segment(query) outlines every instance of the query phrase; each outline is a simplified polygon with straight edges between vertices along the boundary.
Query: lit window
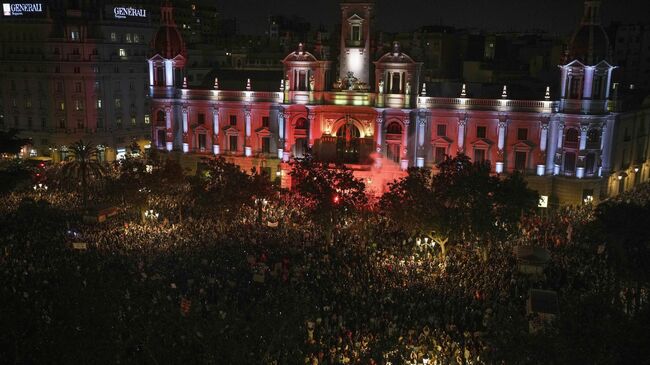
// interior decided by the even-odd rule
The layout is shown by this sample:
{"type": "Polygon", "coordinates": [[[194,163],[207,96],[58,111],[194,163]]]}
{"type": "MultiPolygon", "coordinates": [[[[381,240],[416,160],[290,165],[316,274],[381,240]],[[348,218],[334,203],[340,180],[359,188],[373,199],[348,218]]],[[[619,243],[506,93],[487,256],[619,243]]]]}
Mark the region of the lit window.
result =
{"type": "Polygon", "coordinates": [[[121,106],[121,100],[118,98],[116,98],[115,101],[115,106],[116,108],[120,108],[121,106]]]}
{"type": "Polygon", "coordinates": [[[135,43],[139,43],[140,39],[140,36],[137,34],[133,34],[133,42],[135,43]]]}
{"type": "Polygon", "coordinates": [[[117,37],[115,32],[111,32],[110,37],[111,41],[114,42],[117,40],[117,37]]]}
{"type": "Polygon", "coordinates": [[[126,50],[122,48],[120,48],[119,51],[119,56],[122,57],[126,57],[126,50]]]}
{"type": "Polygon", "coordinates": [[[102,107],[102,101],[101,99],[97,99],[96,103],[97,107],[97,109],[101,109],[102,107]]]}
{"type": "Polygon", "coordinates": [[[131,43],[132,41],[131,34],[129,33],[127,33],[125,37],[126,41],[126,43],[131,43]]]}
{"type": "Polygon", "coordinates": [[[79,41],[80,39],[80,35],[79,31],[71,31],[70,37],[72,41],[79,41]]]}
{"type": "Polygon", "coordinates": [[[32,107],[32,103],[31,99],[27,99],[25,103],[25,107],[28,109],[30,109],[32,107]]]}
{"type": "Polygon", "coordinates": [[[131,124],[135,126],[136,124],[136,118],[137,117],[133,116],[131,118],[131,124]]]}
{"type": "Polygon", "coordinates": [[[150,124],[150,115],[146,114],[144,117],[144,123],[146,124],[150,124]]]}
{"type": "Polygon", "coordinates": [[[64,111],[65,109],[65,102],[63,101],[62,100],[59,104],[59,110],[64,111]]]}
{"type": "Polygon", "coordinates": [[[75,102],[75,109],[76,111],[80,111],[83,110],[83,101],[78,99],[76,99],[75,102]]]}

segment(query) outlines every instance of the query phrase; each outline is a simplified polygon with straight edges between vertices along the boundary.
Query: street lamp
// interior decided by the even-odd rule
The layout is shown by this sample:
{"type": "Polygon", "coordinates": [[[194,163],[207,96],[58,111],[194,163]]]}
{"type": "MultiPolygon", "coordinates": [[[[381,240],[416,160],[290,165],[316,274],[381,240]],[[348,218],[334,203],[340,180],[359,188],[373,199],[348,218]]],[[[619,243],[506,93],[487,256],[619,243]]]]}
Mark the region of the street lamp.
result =
{"type": "Polygon", "coordinates": [[[150,210],[146,210],[144,213],[145,218],[151,219],[153,221],[158,219],[159,215],[160,214],[156,212],[152,209],[148,209],[150,210]]]}
{"type": "Polygon", "coordinates": [[[39,183],[33,186],[34,191],[39,192],[45,192],[48,190],[48,186],[42,183],[39,183]]]}

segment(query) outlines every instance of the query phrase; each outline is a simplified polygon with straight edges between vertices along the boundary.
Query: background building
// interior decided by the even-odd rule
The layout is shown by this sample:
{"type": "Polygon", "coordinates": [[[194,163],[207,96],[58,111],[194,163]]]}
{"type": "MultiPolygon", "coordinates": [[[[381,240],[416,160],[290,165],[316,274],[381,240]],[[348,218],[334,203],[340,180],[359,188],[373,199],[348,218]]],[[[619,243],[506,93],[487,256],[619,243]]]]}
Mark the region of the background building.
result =
{"type": "MultiPolygon", "coordinates": [[[[151,122],[149,98],[149,72],[146,61],[149,55],[153,33],[158,29],[160,1],[139,2],[130,6],[122,2],[104,1],[66,1],[60,0],[41,4],[33,11],[3,13],[0,19],[0,129],[19,129],[21,137],[31,137],[33,144],[24,155],[50,156],[56,161],[67,158],[66,145],[81,138],[100,145],[100,158],[110,160],[127,151],[135,141],[141,149],[149,147],[151,136],[151,122]]],[[[217,47],[216,8],[201,5],[197,2],[179,1],[179,14],[182,20],[182,32],[190,42],[195,67],[209,70],[211,65],[205,61],[217,47]]]]}

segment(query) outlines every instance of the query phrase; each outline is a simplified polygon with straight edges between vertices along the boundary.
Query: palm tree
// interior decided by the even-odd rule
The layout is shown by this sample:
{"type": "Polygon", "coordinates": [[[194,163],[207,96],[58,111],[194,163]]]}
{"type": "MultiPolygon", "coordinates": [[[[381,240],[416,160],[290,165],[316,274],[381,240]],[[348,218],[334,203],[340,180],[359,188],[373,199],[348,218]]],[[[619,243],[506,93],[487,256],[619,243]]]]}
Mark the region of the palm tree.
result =
{"type": "Polygon", "coordinates": [[[81,186],[83,206],[87,208],[88,192],[88,181],[92,178],[100,178],[104,176],[105,172],[104,166],[98,161],[97,156],[98,152],[97,148],[89,143],[88,144],[80,140],[71,145],[69,149],[75,158],[66,163],[62,168],[62,172],[64,176],[70,179],[77,179],[81,181],[81,186]]]}

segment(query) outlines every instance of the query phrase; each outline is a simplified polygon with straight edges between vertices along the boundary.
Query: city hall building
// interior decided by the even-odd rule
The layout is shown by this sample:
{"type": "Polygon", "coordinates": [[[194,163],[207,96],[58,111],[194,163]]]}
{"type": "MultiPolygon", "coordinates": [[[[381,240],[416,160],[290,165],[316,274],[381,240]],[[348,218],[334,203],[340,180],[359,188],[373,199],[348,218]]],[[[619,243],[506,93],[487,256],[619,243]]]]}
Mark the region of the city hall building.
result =
{"type": "Polygon", "coordinates": [[[399,44],[376,60],[370,57],[374,4],[368,1],[343,1],[341,5],[340,55],[338,63],[320,58],[302,45],[283,59],[285,77],[277,82],[277,91],[255,91],[255,79],[241,80],[241,90],[221,90],[217,74],[209,88],[189,88],[183,75],[189,60],[184,42],[175,24],[171,5],[162,6],[161,15],[162,26],[153,38],[154,52],[148,63],[152,105],[153,144],[157,149],[182,152],[185,159],[200,160],[201,156],[223,155],[246,169],[256,167],[280,178],[283,186],[291,186],[287,163],[311,150],[318,160],[344,163],[377,192],[384,191],[387,183],[404,175],[408,167],[433,167],[447,155],[466,154],[475,161],[488,161],[495,174],[506,174],[521,170],[532,187],[552,202],[567,204],[600,199],[635,184],[627,176],[638,174],[640,182],[648,177],[646,132],[639,132],[640,124],[646,131],[650,120],[647,110],[627,118],[633,126],[623,134],[616,125],[621,117],[611,99],[614,65],[610,64],[609,44],[606,33],[600,24],[600,1],[586,1],[584,16],[570,43],[565,63],[559,66],[560,89],[554,91],[541,89],[537,100],[519,100],[510,95],[507,84],[493,99],[471,98],[472,92],[463,85],[454,98],[429,95],[420,79],[421,64],[402,51],[399,44]],[[618,139],[624,140],[620,146],[613,146],[618,139]]]}

